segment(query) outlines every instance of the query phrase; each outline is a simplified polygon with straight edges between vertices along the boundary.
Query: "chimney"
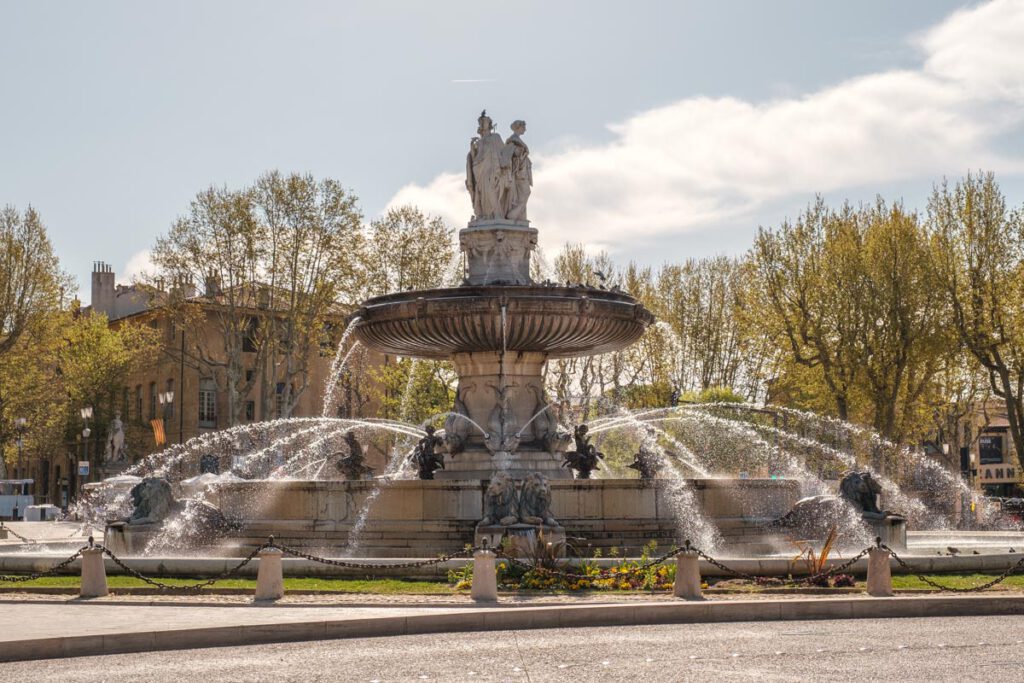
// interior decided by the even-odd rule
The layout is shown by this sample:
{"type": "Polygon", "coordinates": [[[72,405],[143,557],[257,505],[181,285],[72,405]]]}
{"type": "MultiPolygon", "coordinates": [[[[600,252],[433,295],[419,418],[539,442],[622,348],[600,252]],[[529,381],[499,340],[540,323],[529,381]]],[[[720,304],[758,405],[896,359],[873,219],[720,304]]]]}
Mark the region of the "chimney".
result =
{"type": "Polygon", "coordinates": [[[204,285],[204,296],[209,297],[214,297],[221,294],[220,277],[213,273],[209,273],[205,278],[204,285]]]}
{"type": "Polygon", "coordinates": [[[172,278],[169,294],[172,299],[190,299],[196,295],[196,289],[191,277],[187,275],[177,275],[172,278]]]}
{"type": "Polygon", "coordinates": [[[109,319],[115,318],[115,275],[111,265],[101,261],[93,262],[91,282],[91,306],[93,311],[106,314],[109,319]]]}

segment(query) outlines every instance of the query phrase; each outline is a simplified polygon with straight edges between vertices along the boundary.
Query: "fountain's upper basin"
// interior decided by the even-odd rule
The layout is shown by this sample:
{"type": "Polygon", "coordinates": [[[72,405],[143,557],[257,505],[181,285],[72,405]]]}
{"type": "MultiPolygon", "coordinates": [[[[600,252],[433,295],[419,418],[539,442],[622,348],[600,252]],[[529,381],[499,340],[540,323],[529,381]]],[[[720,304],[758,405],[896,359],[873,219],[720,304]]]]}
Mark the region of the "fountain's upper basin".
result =
{"type": "Polygon", "coordinates": [[[362,343],[381,352],[394,355],[434,359],[446,359],[457,353],[509,350],[543,352],[552,357],[568,357],[615,351],[634,343],[654,320],[653,315],[628,294],[586,287],[527,286],[470,286],[398,293],[367,300],[356,313],[360,317],[353,331],[362,343]],[[505,310],[504,336],[502,318],[503,306],[505,310]]]}

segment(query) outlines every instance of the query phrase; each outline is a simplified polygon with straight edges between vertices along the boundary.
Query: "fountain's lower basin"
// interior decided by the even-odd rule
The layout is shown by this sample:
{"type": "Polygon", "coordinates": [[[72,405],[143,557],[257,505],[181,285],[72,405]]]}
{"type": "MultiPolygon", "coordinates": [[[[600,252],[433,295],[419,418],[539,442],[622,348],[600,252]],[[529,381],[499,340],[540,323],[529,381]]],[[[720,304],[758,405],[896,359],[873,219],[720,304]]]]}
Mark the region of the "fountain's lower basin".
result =
{"type": "MultiPolygon", "coordinates": [[[[242,523],[214,554],[244,554],[273,535],[278,542],[332,556],[348,553],[365,557],[422,557],[460,550],[474,541],[475,526],[484,517],[485,480],[419,481],[336,481],[264,480],[224,484],[209,495],[227,517],[242,523]]],[[[551,481],[552,513],[577,546],[607,549],[614,547],[624,554],[635,555],[652,540],[664,549],[683,542],[677,518],[678,482],[623,479],[551,481]]],[[[801,495],[796,480],[738,479],[689,479],[695,503],[706,518],[718,528],[729,550],[754,553],[778,550],[765,537],[762,525],[785,514],[801,495]]],[[[126,528],[123,550],[131,554],[140,553],[152,536],[152,530],[126,528]]]]}

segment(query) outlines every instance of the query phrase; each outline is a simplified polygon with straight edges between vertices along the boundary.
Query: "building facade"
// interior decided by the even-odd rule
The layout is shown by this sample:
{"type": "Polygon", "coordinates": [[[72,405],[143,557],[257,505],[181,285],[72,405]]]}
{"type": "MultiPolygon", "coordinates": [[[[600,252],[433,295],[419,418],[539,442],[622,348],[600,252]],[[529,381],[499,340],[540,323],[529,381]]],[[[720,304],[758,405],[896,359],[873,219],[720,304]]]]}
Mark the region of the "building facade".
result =
{"type": "MultiPolygon", "coordinates": [[[[143,457],[199,436],[236,425],[284,417],[309,417],[322,415],[324,399],[323,391],[329,375],[337,341],[345,323],[344,311],[332,312],[321,343],[314,344],[305,360],[301,381],[287,382],[284,372],[271,370],[270,363],[260,362],[256,346],[243,339],[240,368],[249,391],[236,397],[237,410],[232,412],[225,367],[223,333],[217,317],[224,314],[218,298],[223,293],[209,283],[201,294],[191,285],[178,293],[202,314],[184,326],[169,304],[172,292],[161,287],[116,285],[113,269],[106,263],[96,262],[92,273],[92,305],[81,313],[106,315],[112,327],[131,324],[149,326],[158,332],[161,346],[157,361],[130,376],[114,401],[115,417],[110,424],[93,425],[90,436],[65,445],[65,452],[36,457],[24,470],[36,480],[33,492],[37,501],[67,506],[83,484],[115,475],[143,457]],[[79,476],[78,467],[82,462],[89,462],[89,474],[79,476]],[[204,362],[195,351],[201,347],[205,358],[214,362],[204,362]],[[123,446],[115,435],[123,434],[123,446]]],[[[242,312],[255,321],[278,314],[268,309],[253,305],[242,312]]],[[[345,414],[352,411],[342,402],[332,413],[345,414]]]]}
{"type": "Polygon", "coordinates": [[[963,445],[960,450],[961,471],[972,483],[974,488],[989,496],[1008,497],[1020,496],[1022,480],[1020,463],[1010,432],[1005,403],[1000,400],[990,400],[976,407],[961,423],[963,445]]]}

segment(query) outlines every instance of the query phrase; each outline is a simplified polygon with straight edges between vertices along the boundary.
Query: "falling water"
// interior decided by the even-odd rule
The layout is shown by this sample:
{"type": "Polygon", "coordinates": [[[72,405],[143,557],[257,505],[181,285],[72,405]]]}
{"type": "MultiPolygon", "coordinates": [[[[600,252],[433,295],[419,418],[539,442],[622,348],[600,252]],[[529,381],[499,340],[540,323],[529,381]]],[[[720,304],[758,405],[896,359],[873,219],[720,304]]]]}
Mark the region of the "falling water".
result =
{"type": "Polygon", "coordinates": [[[351,352],[355,349],[358,342],[346,353],[345,344],[357,324],[362,319],[358,316],[354,316],[342,334],[336,349],[336,352],[332,361],[324,390],[322,402],[323,406],[322,415],[326,417],[333,413],[336,405],[336,396],[337,388],[351,352]]]}

